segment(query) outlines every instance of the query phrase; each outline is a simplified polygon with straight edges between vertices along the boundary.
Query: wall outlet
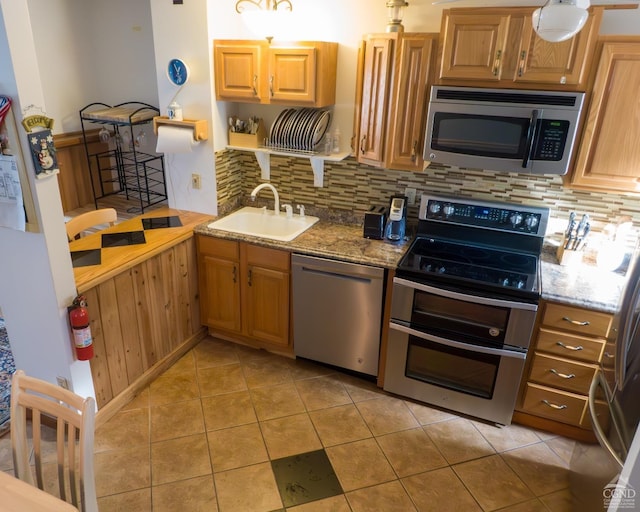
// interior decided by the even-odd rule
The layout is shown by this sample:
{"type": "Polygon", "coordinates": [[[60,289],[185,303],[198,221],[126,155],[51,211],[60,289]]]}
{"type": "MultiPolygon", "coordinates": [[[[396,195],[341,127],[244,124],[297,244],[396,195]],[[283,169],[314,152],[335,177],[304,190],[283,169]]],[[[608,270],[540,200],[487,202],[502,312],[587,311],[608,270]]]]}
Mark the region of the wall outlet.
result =
{"type": "Polygon", "coordinates": [[[407,197],[408,205],[413,205],[415,204],[416,196],[416,189],[414,188],[405,188],[404,193],[405,196],[407,197]]]}
{"type": "Polygon", "coordinates": [[[192,173],[191,182],[193,190],[194,189],[201,189],[201,175],[197,173],[192,173]]]}
{"type": "Polygon", "coordinates": [[[69,389],[69,383],[67,379],[63,377],[59,376],[56,377],[56,378],[58,386],[68,390],[69,389]]]}

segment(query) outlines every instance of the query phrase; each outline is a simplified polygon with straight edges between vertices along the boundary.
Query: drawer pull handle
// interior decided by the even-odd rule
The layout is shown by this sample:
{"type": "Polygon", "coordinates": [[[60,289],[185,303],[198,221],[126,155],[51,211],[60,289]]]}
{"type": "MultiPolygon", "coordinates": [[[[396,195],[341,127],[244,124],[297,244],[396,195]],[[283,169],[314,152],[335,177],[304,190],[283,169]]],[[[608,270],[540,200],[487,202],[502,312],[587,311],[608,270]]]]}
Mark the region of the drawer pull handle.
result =
{"type": "Polygon", "coordinates": [[[555,375],[564,379],[570,379],[575,378],[575,374],[566,374],[559,372],[556,370],[552,368],[552,369],[548,370],[555,375]]]}
{"type": "Polygon", "coordinates": [[[564,404],[560,405],[554,404],[543,398],[542,403],[554,409],[559,410],[566,409],[568,406],[564,404]]]}
{"type": "Polygon", "coordinates": [[[583,350],[583,346],[573,346],[567,345],[560,341],[559,341],[555,343],[557,344],[557,345],[569,350],[575,351],[579,351],[583,350]]]}
{"type": "Polygon", "coordinates": [[[609,359],[613,359],[615,356],[615,355],[608,352],[606,352],[605,351],[604,356],[609,359]]]}
{"type": "Polygon", "coordinates": [[[582,321],[572,320],[571,318],[567,317],[563,317],[562,320],[565,321],[566,321],[574,325],[581,326],[586,326],[590,325],[590,322],[588,321],[582,321]]]}

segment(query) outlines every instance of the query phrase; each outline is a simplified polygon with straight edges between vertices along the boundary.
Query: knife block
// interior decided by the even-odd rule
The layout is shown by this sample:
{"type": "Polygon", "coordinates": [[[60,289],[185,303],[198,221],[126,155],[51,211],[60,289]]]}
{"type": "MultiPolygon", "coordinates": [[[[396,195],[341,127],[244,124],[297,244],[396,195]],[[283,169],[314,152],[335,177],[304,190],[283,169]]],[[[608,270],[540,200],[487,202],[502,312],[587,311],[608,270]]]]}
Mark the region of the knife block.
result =
{"type": "Polygon", "coordinates": [[[565,249],[564,247],[565,239],[563,242],[558,248],[556,254],[558,261],[561,266],[568,266],[577,265],[581,263],[583,255],[583,250],[573,250],[565,249]]]}

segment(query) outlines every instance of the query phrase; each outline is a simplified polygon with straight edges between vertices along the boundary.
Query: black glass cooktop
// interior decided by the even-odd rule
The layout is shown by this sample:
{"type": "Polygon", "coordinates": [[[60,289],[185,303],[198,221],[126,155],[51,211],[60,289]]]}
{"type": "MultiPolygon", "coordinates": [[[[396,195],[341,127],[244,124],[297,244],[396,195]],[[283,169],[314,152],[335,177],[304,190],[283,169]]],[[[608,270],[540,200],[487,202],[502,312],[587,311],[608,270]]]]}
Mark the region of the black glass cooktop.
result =
{"type": "Polygon", "coordinates": [[[109,233],[102,234],[102,247],[105,248],[132,245],[143,244],[147,242],[143,231],[131,231],[133,232],[109,233]]]}
{"type": "Polygon", "coordinates": [[[407,270],[427,275],[435,275],[442,277],[460,278],[466,280],[490,284],[501,287],[533,291],[537,286],[537,277],[538,259],[532,255],[479,246],[440,240],[428,237],[416,239],[399,266],[399,270],[407,270]]]}
{"type": "Polygon", "coordinates": [[[93,249],[89,250],[73,251],[71,252],[72,262],[72,268],[80,267],[96,265],[100,265],[101,261],[101,249],[93,249]]]}
{"type": "Polygon", "coordinates": [[[165,217],[147,218],[142,219],[142,225],[145,230],[150,229],[178,227],[183,226],[179,217],[180,216],[169,216],[165,217]]]}

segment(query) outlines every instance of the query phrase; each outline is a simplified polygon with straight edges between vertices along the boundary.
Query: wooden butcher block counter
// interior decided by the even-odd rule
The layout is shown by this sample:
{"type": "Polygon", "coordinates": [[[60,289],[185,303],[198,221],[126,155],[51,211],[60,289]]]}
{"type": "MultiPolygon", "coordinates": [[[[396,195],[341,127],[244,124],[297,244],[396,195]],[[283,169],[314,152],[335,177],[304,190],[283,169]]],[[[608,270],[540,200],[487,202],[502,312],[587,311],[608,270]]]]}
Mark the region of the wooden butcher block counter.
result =
{"type": "Polygon", "coordinates": [[[146,213],[70,243],[77,292],[87,297],[95,355],[91,362],[92,375],[98,404],[100,421],[104,421],[207,334],[200,321],[199,312],[197,267],[193,227],[209,219],[210,215],[166,208],[146,213]]]}

